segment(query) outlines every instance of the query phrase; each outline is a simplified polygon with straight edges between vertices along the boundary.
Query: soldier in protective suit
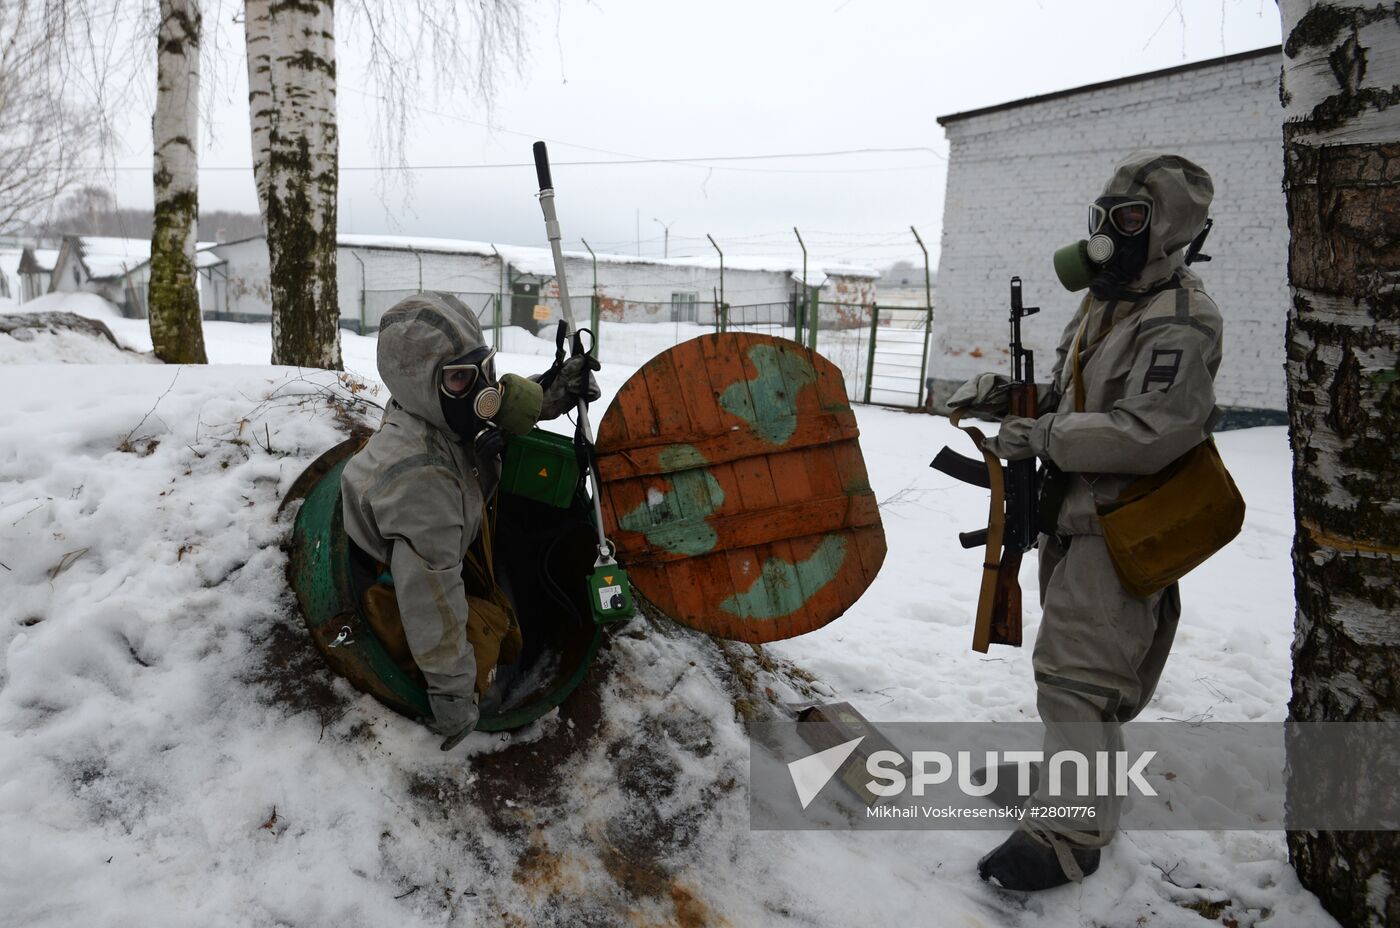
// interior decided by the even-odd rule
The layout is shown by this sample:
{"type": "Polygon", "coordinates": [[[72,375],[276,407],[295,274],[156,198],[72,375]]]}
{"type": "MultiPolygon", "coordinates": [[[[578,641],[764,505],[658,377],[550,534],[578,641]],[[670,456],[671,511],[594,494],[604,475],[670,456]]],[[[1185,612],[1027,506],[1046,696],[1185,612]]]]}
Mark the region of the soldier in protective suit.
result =
{"type": "MultiPolygon", "coordinates": [[[[1173,640],[1181,607],[1176,583],[1148,597],[1132,596],[1119,581],[1103,537],[1098,506],[1112,502],[1137,477],[1157,473],[1207,438],[1218,419],[1213,383],[1222,355],[1222,316],[1184,259],[1200,249],[1214,188],[1208,173],[1184,157],[1141,150],[1123,159],[1090,209],[1089,238],[1056,253],[1056,272],[1069,290],[1090,289],[1060,340],[1051,384],[1038,386],[1040,416],[1035,419],[1008,417],[986,447],[1004,460],[1042,459],[1053,476],[1042,489],[1042,507],[1053,521],[1054,532],[1039,537],[1039,577],[1043,615],[1033,653],[1038,711],[1046,727],[1045,758],[1064,748],[1087,752],[1122,750],[1121,725],[1137,716],[1153,695],[1173,640]]],[[[1097,869],[1100,851],[1113,837],[1120,801],[1110,796],[1050,797],[1043,775],[1031,806],[1092,805],[1093,817],[1026,818],[1018,831],[979,862],[979,876],[1008,889],[1039,890],[1078,880],[1097,869]]],[[[984,373],[955,392],[948,404],[995,417],[1006,414],[1005,377],[984,373]]]]}
{"type": "MultiPolygon", "coordinates": [[[[588,355],[578,355],[529,380],[509,373],[497,380],[492,359],[495,350],[485,345],[477,317],[459,299],[446,293],[427,292],[401,300],[382,317],[377,346],[378,372],[392,395],[379,429],[345,466],[341,482],[344,523],[349,537],[367,557],[389,569],[397,614],[411,656],[424,677],[433,714],[429,727],[446,737],[442,750],[451,749],[475,727],[479,714],[477,703],[487,684],[470,641],[480,630],[472,627],[463,565],[482,530],[499,480],[501,451],[508,435],[526,433],[538,419],[553,418],[575,405],[578,398],[597,399],[598,391],[590,372],[598,363],[588,355]]],[[[501,620],[493,638],[496,645],[507,630],[501,620]]],[[[488,599],[472,599],[484,612],[492,607],[488,599]]],[[[485,583],[496,587],[488,569],[485,583]]]]}

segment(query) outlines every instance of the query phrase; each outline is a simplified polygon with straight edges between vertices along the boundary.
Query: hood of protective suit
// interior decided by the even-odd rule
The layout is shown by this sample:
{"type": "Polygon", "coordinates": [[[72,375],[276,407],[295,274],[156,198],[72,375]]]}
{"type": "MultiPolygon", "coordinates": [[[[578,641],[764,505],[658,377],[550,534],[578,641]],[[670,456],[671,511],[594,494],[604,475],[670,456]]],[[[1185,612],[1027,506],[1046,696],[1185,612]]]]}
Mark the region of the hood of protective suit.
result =
{"type": "Polygon", "coordinates": [[[1142,150],[1131,153],[1115,167],[1112,177],[1102,191],[1102,196],[1130,196],[1147,198],[1151,203],[1147,264],[1132,284],[1135,288],[1144,288],[1167,278],[1183,263],[1183,250],[1203,228],[1213,196],[1213,183],[1208,173],[1195,163],[1181,156],[1152,150],[1142,150]]]}
{"type": "Polygon", "coordinates": [[[405,298],[388,310],[381,319],[378,339],[377,362],[380,376],[397,403],[410,413],[452,435],[451,429],[442,413],[439,388],[442,366],[485,344],[476,315],[457,298],[447,293],[429,291],[405,298]]]}

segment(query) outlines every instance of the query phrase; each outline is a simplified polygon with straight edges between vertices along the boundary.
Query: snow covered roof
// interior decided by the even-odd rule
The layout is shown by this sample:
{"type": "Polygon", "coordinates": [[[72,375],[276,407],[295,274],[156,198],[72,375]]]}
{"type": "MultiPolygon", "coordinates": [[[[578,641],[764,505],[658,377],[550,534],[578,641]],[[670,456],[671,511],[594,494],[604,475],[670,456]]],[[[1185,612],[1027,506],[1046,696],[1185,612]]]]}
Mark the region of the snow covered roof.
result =
{"type": "MultiPolygon", "coordinates": [[[[226,263],[226,259],[211,250],[221,243],[213,242],[196,242],[195,269],[202,270],[226,263]]],[[[150,260],[149,253],[149,242],[147,242],[147,253],[145,258],[127,267],[124,272],[129,274],[148,264],[150,260]]],[[[91,262],[86,262],[94,278],[101,277],[92,268],[91,262]]],[[[120,276],[124,271],[118,270],[116,274],[107,276],[120,276]]]]}
{"type": "Polygon", "coordinates": [[[358,234],[341,233],[337,237],[338,246],[342,247],[415,251],[460,254],[495,255],[491,244],[476,241],[413,236],[358,234]]]}
{"type": "Polygon", "coordinates": [[[75,236],[81,248],[81,258],[93,280],[119,277],[149,260],[151,240],[94,236],[75,236]]]}
{"type": "MultiPolygon", "coordinates": [[[[412,236],[341,234],[336,237],[340,247],[494,256],[498,253],[517,270],[534,276],[551,277],[555,274],[552,253],[548,248],[495,244],[476,241],[412,236]]],[[[802,281],[802,261],[791,257],[742,255],[725,257],[726,269],[790,273],[797,282],[802,281]]],[[[719,270],[719,255],[668,259],[598,252],[596,256],[598,263],[685,267],[719,270]]],[[[808,261],[807,273],[808,285],[818,285],[830,276],[876,279],[880,272],[868,267],[831,262],[808,261]]],[[[565,251],[565,258],[588,261],[594,257],[587,252],[565,251]]]]}
{"type": "Polygon", "coordinates": [[[24,249],[18,269],[20,273],[51,273],[56,265],[59,254],[59,249],[24,249]]]}

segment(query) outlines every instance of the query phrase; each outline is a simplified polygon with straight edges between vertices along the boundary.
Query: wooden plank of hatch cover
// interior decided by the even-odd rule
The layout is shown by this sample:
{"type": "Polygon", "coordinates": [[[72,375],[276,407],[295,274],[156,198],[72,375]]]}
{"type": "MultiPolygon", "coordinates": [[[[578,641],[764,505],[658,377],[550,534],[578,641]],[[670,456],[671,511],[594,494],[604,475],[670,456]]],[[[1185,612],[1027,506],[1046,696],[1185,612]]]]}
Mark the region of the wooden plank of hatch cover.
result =
{"type": "Polygon", "coordinates": [[[621,389],[598,428],[597,451],[606,529],[637,590],[673,619],[703,632],[756,644],[812,631],[843,614],[870,586],[887,551],[878,506],[871,489],[841,373],[829,360],[792,341],[761,334],[734,332],[701,336],[661,354],[638,370],[621,389]]]}

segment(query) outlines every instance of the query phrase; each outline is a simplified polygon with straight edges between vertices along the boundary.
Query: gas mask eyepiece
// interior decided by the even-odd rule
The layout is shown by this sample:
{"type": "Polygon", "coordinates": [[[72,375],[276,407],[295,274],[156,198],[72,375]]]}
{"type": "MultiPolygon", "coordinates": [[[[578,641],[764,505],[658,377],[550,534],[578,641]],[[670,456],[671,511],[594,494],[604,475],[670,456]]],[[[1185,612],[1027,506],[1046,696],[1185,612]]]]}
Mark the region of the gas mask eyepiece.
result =
{"type": "Polygon", "coordinates": [[[489,419],[495,414],[500,402],[499,388],[496,382],[493,358],[496,352],[494,348],[483,346],[442,366],[440,381],[440,390],[447,399],[458,402],[471,398],[474,410],[481,419],[489,419]]]}
{"type": "Polygon", "coordinates": [[[482,426],[496,415],[501,401],[500,388],[496,381],[493,360],[496,349],[483,346],[443,365],[439,377],[440,403],[444,417],[454,432],[465,439],[475,436],[482,426]]]}

